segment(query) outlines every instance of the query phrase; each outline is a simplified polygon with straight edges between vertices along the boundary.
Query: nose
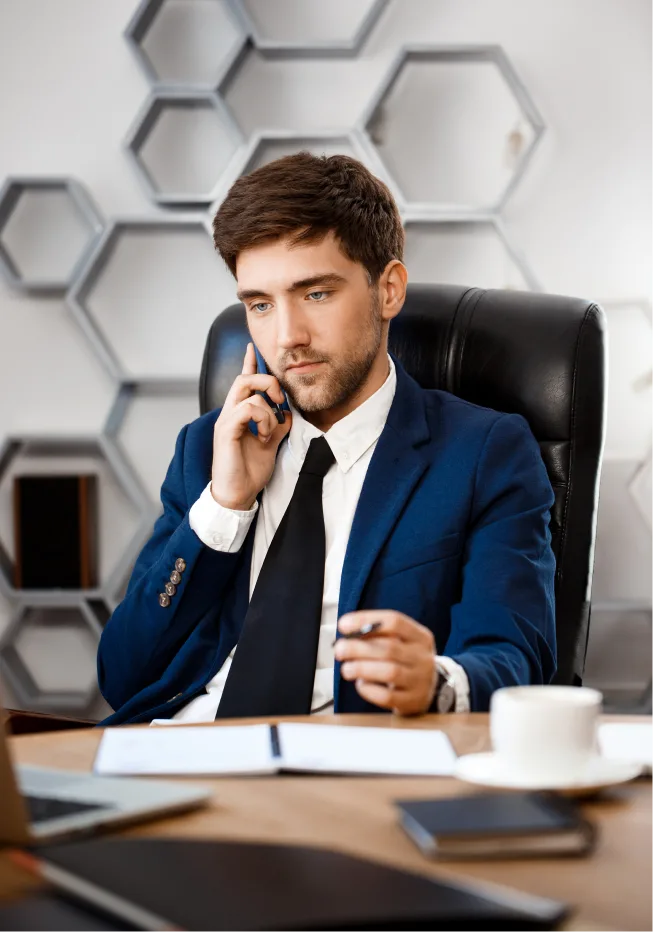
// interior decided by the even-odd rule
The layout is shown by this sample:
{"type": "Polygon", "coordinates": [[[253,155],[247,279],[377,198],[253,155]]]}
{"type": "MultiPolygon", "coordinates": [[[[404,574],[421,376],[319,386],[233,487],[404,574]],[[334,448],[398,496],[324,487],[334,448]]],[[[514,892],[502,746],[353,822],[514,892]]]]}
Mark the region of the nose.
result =
{"type": "Polygon", "coordinates": [[[277,342],[280,349],[289,350],[298,347],[310,345],[310,335],[305,317],[301,311],[292,306],[279,306],[277,310],[277,342]]]}

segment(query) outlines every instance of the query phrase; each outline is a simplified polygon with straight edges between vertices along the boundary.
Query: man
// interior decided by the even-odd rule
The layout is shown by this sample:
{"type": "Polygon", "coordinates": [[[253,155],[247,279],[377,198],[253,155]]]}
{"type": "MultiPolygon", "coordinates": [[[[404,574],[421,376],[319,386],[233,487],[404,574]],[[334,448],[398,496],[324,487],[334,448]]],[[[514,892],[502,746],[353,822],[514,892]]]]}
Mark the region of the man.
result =
{"type": "Polygon", "coordinates": [[[269,374],[258,372],[252,343],[222,409],[205,415],[182,429],[162,490],[163,513],[136,564],[126,595],[103,631],[97,664],[102,693],[116,711],[107,724],[168,719],[207,722],[217,717],[318,712],[392,711],[402,715],[439,711],[487,710],[492,692],[501,686],[549,682],[555,670],[554,567],[548,524],[553,495],[537,444],[523,418],[475,406],[442,391],[423,391],[387,353],[388,326],[403,306],[408,272],[402,262],[404,237],[398,210],[387,188],[358,162],[342,155],[322,159],[303,152],[269,164],[235,182],[214,219],[214,244],[235,277],[252,341],[266,362],[269,374]],[[270,403],[283,404],[284,390],[291,406],[280,424],[270,403]]]}

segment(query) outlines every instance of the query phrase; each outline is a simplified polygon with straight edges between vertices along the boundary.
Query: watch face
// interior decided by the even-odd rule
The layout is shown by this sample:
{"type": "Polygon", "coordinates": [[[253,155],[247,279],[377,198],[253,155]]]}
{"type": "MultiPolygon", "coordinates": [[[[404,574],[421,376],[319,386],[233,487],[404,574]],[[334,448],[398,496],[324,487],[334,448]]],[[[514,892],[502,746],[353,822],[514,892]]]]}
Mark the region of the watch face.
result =
{"type": "Polygon", "coordinates": [[[437,699],[437,706],[438,712],[444,714],[453,710],[455,703],[455,690],[452,684],[448,681],[443,683],[437,699]]]}

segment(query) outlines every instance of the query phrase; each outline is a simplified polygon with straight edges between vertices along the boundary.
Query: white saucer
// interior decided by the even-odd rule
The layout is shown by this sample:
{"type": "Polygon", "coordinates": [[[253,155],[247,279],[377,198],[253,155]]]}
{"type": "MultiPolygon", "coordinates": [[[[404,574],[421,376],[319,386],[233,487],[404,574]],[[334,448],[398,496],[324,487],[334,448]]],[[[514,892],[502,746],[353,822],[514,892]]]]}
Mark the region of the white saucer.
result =
{"type": "Polygon", "coordinates": [[[479,753],[461,756],[458,760],[454,774],[459,780],[489,788],[521,790],[535,790],[553,791],[572,796],[588,795],[610,787],[630,781],[640,775],[642,769],[640,764],[594,756],[587,764],[581,777],[573,780],[565,776],[559,780],[543,779],[535,777],[529,779],[515,774],[513,769],[508,767],[500,755],[493,753],[479,753]]]}

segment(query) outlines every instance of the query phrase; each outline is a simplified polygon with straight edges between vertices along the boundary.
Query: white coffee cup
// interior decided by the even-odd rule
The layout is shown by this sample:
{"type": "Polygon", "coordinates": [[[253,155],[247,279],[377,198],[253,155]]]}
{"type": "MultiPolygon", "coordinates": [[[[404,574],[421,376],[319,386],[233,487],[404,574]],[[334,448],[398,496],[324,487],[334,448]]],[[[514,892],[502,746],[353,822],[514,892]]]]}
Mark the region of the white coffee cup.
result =
{"type": "Polygon", "coordinates": [[[490,729],[493,748],[513,777],[522,779],[528,783],[558,784],[580,781],[591,759],[598,753],[597,734],[602,701],[602,693],[585,687],[551,686],[526,686],[501,688],[492,695],[490,705],[490,729]]]}

